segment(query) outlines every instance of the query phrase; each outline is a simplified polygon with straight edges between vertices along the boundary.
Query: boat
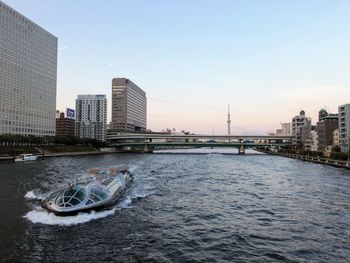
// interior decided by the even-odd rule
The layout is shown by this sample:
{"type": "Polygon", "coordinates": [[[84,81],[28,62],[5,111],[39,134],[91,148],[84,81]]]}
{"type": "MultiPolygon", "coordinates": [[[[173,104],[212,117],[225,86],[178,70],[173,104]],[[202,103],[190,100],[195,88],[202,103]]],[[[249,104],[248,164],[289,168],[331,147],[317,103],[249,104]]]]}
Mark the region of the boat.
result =
{"type": "Polygon", "coordinates": [[[49,197],[42,201],[41,206],[45,209],[59,216],[68,216],[75,215],[81,212],[99,211],[100,210],[107,209],[115,204],[123,195],[130,186],[133,180],[133,176],[127,168],[119,168],[99,169],[95,168],[90,170],[88,175],[77,180],[73,183],[70,183],[65,187],[50,194],[49,197]]]}
{"type": "Polygon", "coordinates": [[[15,157],[14,161],[17,162],[32,161],[37,160],[38,156],[31,154],[20,154],[20,155],[15,157]]]}

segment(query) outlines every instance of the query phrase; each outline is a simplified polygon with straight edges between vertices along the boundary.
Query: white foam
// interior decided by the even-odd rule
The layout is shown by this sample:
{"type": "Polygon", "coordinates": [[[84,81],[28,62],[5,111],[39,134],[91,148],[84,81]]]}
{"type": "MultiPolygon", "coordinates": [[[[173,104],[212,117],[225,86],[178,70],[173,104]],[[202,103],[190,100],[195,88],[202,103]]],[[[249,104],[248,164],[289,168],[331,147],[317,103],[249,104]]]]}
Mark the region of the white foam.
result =
{"type": "Polygon", "coordinates": [[[138,167],[139,166],[133,165],[132,164],[129,168],[129,169],[130,172],[134,172],[138,167]]]}
{"type": "Polygon", "coordinates": [[[88,222],[94,220],[106,217],[115,213],[116,209],[106,210],[107,211],[97,212],[93,211],[89,213],[81,213],[77,215],[73,216],[64,216],[66,217],[56,216],[55,214],[48,212],[40,207],[36,207],[35,209],[27,213],[24,217],[33,223],[39,223],[49,225],[56,225],[65,226],[76,225],[88,222]]]}
{"type": "Polygon", "coordinates": [[[35,193],[33,189],[32,191],[28,191],[25,195],[24,198],[28,200],[41,200],[45,198],[45,196],[41,194],[35,193]]]}
{"type": "Polygon", "coordinates": [[[130,208],[130,206],[129,206],[132,202],[132,201],[131,197],[127,196],[121,200],[117,205],[116,207],[119,208],[130,208]]]}
{"type": "Polygon", "coordinates": [[[224,155],[220,153],[208,153],[210,154],[206,154],[206,156],[215,157],[219,157],[224,155]]]}

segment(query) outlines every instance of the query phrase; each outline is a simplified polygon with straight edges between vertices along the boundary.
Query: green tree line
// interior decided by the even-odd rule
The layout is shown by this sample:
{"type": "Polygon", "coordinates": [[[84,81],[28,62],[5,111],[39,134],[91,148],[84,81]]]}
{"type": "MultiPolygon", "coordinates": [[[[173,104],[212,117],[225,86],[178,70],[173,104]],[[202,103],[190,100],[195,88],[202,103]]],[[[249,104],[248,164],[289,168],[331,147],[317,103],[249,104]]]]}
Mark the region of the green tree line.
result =
{"type": "Polygon", "coordinates": [[[73,136],[66,136],[62,137],[58,136],[46,136],[42,137],[36,136],[31,135],[27,136],[15,134],[0,134],[0,147],[7,147],[30,146],[43,146],[66,145],[90,145],[96,147],[102,147],[106,145],[105,143],[94,139],[82,138],[77,137],[73,136]]]}

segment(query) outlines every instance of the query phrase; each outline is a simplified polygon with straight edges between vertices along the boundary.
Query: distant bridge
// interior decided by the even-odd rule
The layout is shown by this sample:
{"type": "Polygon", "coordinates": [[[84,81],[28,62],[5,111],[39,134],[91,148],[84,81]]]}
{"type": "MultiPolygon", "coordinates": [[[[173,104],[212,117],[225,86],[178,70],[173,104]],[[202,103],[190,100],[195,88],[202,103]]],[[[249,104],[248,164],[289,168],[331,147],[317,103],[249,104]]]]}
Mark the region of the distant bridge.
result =
{"type": "Polygon", "coordinates": [[[252,135],[239,136],[235,135],[208,135],[180,134],[146,133],[145,134],[139,133],[111,133],[107,135],[107,140],[110,147],[114,147],[126,150],[138,150],[146,152],[151,152],[156,149],[188,147],[227,147],[238,148],[239,154],[244,154],[246,148],[267,147],[281,147],[292,144],[291,143],[292,136],[274,136],[252,135]]]}

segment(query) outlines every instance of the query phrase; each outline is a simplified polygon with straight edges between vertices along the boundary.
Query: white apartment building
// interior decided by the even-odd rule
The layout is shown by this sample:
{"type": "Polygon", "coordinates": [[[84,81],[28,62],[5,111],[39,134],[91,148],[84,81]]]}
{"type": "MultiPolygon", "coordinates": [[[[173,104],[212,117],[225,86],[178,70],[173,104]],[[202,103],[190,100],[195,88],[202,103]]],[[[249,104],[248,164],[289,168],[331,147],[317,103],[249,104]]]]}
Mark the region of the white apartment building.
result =
{"type": "Polygon", "coordinates": [[[288,136],[292,135],[292,123],[290,122],[286,123],[281,123],[282,129],[282,135],[288,136]]]}
{"type": "Polygon", "coordinates": [[[101,141],[105,141],[106,137],[107,110],[107,102],[106,95],[78,95],[76,102],[76,136],[83,138],[95,139],[101,141]]]}
{"type": "Polygon", "coordinates": [[[317,151],[318,149],[318,135],[317,131],[313,130],[312,129],[309,136],[306,140],[305,145],[305,150],[317,151]]]}
{"type": "Polygon", "coordinates": [[[306,141],[306,139],[310,136],[311,130],[311,118],[305,116],[305,111],[302,110],[299,115],[296,115],[292,120],[292,135],[293,137],[292,141],[294,145],[304,145],[306,141]]]}
{"type": "Polygon", "coordinates": [[[0,134],[12,134],[42,136],[55,136],[56,92],[57,66],[57,38],[53,35],[21,14],[4,3],[0,1],[0,134]]]}
{"type": "Polygon", "coordinates": [[[292,123],[290,122],[288,123],[281,123],[281,129],[277,129],[276,131],[276,135],[285,136],[291,136],[292,134],[292,123]]]}
{"type": "Polygon", "coordinates": [[[345,104],[338,107],[339,121],[338,119],[339,127],[339,145],[341,149],[342,153],[343,152],[349,153],[350,141],[350,104],[345,104]]]}

